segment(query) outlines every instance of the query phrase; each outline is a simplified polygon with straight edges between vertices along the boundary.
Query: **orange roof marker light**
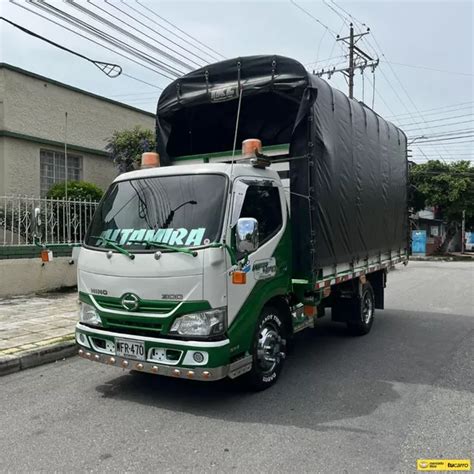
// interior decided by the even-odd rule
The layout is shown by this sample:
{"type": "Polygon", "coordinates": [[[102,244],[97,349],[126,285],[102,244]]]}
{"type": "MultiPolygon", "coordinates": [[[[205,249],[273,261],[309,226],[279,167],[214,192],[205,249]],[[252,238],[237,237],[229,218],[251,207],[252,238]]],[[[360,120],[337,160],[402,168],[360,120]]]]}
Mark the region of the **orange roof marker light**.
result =
{"type": "Polygon", "coordinates": [[[271,163],[268,157],[262,153],[262,142],[258,139],[253,138],[251,139],[247,139],[242,142],[242,157],[245,159],[249,159],[251,165],[257,168],[263,169],[270,165],[271,163]]]}
{"type": "Polygon", "coordinates": [[[154,152],[146,152],[142,154],[141,161],[141,169],[144,169],[156,167],[160,167],[160,156],[158,153],[154,152]]]}
{"type": "Polygon", "coordinates": [[[261,140],[253,138],[249,138],[251,139],[247,139],[242,142],[242,157],[245,158],[255,158],[257,155],[262,153],[262,144],[261,140]]]}

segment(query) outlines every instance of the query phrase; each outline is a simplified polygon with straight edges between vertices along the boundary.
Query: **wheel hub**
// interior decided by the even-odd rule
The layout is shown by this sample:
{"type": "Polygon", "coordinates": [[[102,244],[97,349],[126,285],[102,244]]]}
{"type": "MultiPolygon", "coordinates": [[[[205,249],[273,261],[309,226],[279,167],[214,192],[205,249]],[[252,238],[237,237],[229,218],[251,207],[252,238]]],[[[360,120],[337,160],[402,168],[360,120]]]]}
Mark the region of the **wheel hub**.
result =
{"type": "Polygon", "coordinates": [[[257,348],[257,359],[261,370],[265,373],[271,373],[279,362],[281,357],[285,354],[281,351],[282,343],[282,339],[277,329],[273,325],[267,324],[260,330],[257,348]]]}
{"type": "Polygon", "coordinates": [[[364,323],[367,324],[369,323],[373,316],[374,311],[373,302],[371,297],[369,293],[366,293],[364,296],[362,312],[362,318],[364,323]]]}

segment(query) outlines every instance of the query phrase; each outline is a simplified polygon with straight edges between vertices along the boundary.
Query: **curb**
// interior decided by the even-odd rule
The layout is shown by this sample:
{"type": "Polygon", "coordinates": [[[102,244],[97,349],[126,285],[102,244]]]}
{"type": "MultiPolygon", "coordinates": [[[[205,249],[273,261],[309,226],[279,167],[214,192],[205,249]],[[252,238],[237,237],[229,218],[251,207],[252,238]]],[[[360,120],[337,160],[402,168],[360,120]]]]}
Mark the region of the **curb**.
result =
{"type": "Polygon", "coordinates": [[[465,256],[410,256],[408,261],[432,261],[443,262],[450,261],[448,262],[457,261],[474,261],[474,258],[473,258],[469,256],[463,257],[465,256]]]}
{"type": "Polygon", "coordinates": [[[76,341],[70,338],[68,340],[21,352],[17,354],[0,356],[0,376],[7,375],[22,370],[57,361],[77,354],[76,341]]]}

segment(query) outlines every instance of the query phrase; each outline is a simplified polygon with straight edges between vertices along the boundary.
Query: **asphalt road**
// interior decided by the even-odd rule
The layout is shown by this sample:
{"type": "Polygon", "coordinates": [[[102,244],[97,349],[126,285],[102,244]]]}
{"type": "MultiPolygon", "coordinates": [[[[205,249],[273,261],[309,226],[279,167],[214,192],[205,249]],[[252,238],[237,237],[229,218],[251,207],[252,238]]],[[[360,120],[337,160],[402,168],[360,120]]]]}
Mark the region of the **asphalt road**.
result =
{"type": "Polygon", "coordinates": [[[474,264],[465,262],[411,262],[406,268],[400,267],[389,275],[385,311],[378,311],[372,332],[366,337],[350,338],[342,326],[323,320],[317,330],[301,333],[279,383],[268,391],[255,394],[244,392],[232,383],[205,384],[143,375],[136,375],[76,358],[28,370],[0,378],[0,471],[98,471],[327,472],[414,472],[417,458],[468,458],[472,456],[473,435],[472,424],[473,392],[474,264]]]}

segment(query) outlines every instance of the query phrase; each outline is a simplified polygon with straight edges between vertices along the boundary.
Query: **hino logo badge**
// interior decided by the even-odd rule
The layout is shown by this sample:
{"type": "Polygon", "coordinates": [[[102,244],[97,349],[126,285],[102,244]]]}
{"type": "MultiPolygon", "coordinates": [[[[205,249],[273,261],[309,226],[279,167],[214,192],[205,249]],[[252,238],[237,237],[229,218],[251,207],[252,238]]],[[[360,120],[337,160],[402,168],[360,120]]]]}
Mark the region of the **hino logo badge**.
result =
{"type": "Polygon", "coordinates": [[[102,295],[106,296],[108,293],[108,291],[104,289],[92,289],[90,290],[92,294],[102,295]]]}
{"type": "Polygon", "coordinates": [[[129,311],[134,311],[138,308],[139,304],[139,297],[136,295],[132,293],[127,293],[122,296],[121,303],[123,307],[129,311]]]}

